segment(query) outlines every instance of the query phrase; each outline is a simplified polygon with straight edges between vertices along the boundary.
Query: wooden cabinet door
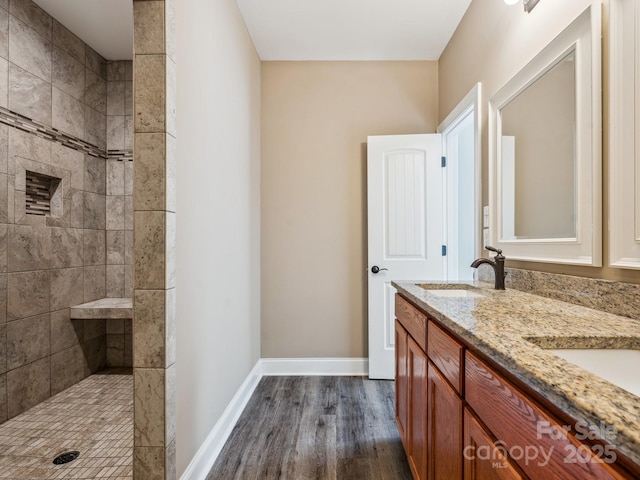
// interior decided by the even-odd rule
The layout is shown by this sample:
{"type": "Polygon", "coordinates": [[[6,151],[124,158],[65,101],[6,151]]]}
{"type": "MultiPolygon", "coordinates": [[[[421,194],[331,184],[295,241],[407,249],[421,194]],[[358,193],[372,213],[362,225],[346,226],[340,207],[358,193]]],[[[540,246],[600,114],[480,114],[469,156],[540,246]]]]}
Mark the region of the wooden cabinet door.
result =
{"type": "Polygon", "coordinates": [[[465,407],[464,416],[464,448],[463,452],[464,460],[464,480],[520,480],[524,478],[502,453],[500,449],[496,448],[496,444],[491,437],[478,422],[469,411],[465,407]]]}
{"type": "Polygon", "coordinates": [[[408,336],[408,353],[409,401],[408,417],[409,421],[409,448],[408,457],[411,470],[415,480],[427,480],[427,355],[412,338],[408,336]]]}
{"type": "Polygon", "coordinates": [[[429,360],[428,367],[428,438],[429,480],[461,480],[463,475],[462,466],[462,401],[455,391],[429,360]]]}
{"type": "Polygon", "coordinates": [[[408,333],[396,319],[395,328],[395,370],[396,420],[398,427],[400,436],[405,449],[407,451],[409,446],[408,439],[408,415],[409,393],[408,368],[408,333]]]}

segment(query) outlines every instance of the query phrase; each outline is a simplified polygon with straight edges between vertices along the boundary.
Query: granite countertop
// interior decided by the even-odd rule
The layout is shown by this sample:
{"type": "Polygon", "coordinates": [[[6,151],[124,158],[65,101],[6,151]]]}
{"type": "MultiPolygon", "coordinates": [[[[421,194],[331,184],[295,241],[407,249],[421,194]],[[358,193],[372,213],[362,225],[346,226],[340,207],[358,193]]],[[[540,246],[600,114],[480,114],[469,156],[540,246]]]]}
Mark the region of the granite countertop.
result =
{"type": "Polygon", "coordinates": [[[94,301],[70,307],[70,317],[73,319],[132,319],[133,311],[132,298],[103,298],[94,301]]]}
{"type": "Polygon", "coordinates": [[[540,348],[640,348],[640,321],[511,289],[503,291],[495,290],[492,284],[484,282],[439,283],[435,282],[392,282],[399,292],[477,349],[509,371],[516,377],[578,422],[591,426],[596,432],[614,433],[615,439],[610,436],[607,442],[640,466],[640,398],[595,375],[540,348]],[[483,297],[438,297],[420,286],[427,284],[430,289],[468,288],[481,293],[483,297]]]}

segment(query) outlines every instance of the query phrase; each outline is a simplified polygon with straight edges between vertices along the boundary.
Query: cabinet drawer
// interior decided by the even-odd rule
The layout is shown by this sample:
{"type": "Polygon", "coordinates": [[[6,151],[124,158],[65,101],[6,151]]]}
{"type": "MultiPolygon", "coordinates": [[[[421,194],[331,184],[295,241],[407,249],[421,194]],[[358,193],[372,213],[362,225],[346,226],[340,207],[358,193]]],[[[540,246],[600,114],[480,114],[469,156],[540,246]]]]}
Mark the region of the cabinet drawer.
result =
{"type": "Polygon", "coordinates": [[[583,445],[572,436],[564,434],[563,428],[541,409],[526,398],[523,394],[467,350],[465,362],[465,398],[470,406],[511,456],[516,464],[531,478],[558,479],[568,480],[579,479],[616,479],[623,478],[605,464],[594,458],[587,445],[583,445]]]}
{"type": "Polygon", "coordinates": [[[463,378],[461,367],[463,363],[463,346],[441,329],[437,324],[430,320],[428,323],[428,331],[427,335],[428,343],[428,355],[432,362],[441,372],[456,390],[459,395],[462,392],[463,378]]]}
{"type": "Polygon", "coordinates": [[[421,348],[426,352],[426,339],[427,317],[414,307],[407,301],[396,293],[395,302],[395,313],[396,317],[400,323],[421,348]]]}

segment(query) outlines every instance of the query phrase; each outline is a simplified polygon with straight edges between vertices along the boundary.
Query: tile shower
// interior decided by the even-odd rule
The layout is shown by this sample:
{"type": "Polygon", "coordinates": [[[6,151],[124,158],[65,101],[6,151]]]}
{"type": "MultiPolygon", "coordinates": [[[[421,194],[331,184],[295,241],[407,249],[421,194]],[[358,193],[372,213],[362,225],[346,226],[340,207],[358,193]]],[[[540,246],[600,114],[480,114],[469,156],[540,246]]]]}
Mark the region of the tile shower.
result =
{"type": "Polygon", "coordinates": [[[133,248],[132,61],[107,61],[30,0],[0,0],[0,423],[17,416],[105,367],[132,367],[132,331],[130,319],[71,319],[70,307],[106,297],[132,297],[132,252],[133,248]]]}

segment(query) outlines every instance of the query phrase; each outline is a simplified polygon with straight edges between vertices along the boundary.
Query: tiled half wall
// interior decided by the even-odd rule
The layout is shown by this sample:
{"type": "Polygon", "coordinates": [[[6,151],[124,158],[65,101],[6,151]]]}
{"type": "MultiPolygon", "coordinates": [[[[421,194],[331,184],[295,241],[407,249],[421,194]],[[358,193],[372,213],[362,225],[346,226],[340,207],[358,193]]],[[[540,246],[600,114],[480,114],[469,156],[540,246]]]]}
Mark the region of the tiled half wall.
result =
{"type": "Polygon", "coordinates": [[[108,62],[30,0],[0,1],[0,422],[12,417],[109,364],[125,364],[125,339],[131,340],[130,326],[123,321],[111,323],[101,319],[71,320],[68,307],[108,296],[131,296],[132,228],[131,95],[131,62],[108,62]],[[25,175],[28,171],[58,179],[62,194],[52,207],[57,213],[51,216],[27,215],[25,175]]]}

